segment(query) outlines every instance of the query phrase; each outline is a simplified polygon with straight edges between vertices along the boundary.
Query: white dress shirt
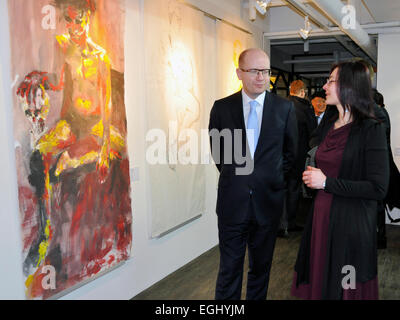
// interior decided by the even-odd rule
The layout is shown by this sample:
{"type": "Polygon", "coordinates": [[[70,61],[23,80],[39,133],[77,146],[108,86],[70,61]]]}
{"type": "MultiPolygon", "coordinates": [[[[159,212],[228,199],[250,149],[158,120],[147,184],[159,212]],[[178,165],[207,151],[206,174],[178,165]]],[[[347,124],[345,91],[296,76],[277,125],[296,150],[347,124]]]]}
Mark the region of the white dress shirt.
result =
{"type": "Polygon", "coordinates": [[[318,116],[316,114],[317,120],[318,125],[319,125],[324,115],[324,112],[322,113],[318,116]]]}
{"type": "Polygon", "coordinates": [[[264,102],[266,94],[265,92],[259,95],[256,99],[252,99],[248,97],[244,90],[242,90],[243,106],[244,121],[246,129],[247,129],[247,123],[250,111],[250,101],[254,100],[258,102],[257,107],[256,105],[256,110],[258,122],[259,134],[261,129],[263,110],[264,102]]]}

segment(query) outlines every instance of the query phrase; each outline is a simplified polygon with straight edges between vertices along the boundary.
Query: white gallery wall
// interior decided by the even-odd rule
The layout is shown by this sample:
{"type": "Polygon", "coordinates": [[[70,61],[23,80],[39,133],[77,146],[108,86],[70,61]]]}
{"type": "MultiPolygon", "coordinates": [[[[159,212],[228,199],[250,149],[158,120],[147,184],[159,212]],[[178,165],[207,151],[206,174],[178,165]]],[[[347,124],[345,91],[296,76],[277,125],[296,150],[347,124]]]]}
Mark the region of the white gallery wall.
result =
{"type": "MultiPolygon", "coordinates": [[[[120,267],[94,280],[62,297],[62,299],[130,299],[136,295],[186,264],[218,244],[217,229],[217,222],[215,211],[217,171],[212,165],[208,165],[205,170],[206,190],[206,210],[200,218],[158,239],[149,239],[149,205],[146,201],[149,180],[145,159],[147,144],[145,140],[146,135],[145,82],[139,80],[145,78],[144,61],[143,14],[144,2],[149,0],[125,0],[126,6],[125,50],[125,84],[126,94],[125,98],[128,129],[128,146],[132,180],[133,238],[132,257],[120,267]]],[[[2,170],[0,188],[0,249],[3,254],[0,260],[0,299],[25,299],[22,272],[21,240],[14,151],[12,97],[11,87],[14,81],[10,75],[10,47],[4,44],[0,50],[0,146],[1,150],[0,165],[2,170]]],[[[247,9],[243,9],[241,0],[192,0],[187,2],[215,16],[251,32],[254,46],[263,47],[263,32],[268,31],[268,26],[260,15],[255,22],[249,22],[247,9]]],[[[3,44],[10,43],[7,1],[0,1],[0,38],[3,44]]],[[[207,115],[214,101],[218,96],[217,89],[218,85],[216,77],[210,75],[204,106],[207,115]]],[[[208,18],[205,32],[207,52],[212,52],[217,45],[214,37],[217,23],[214,19],[208,18]]],[[[216,57],[208,54],[205,59],[211,71],[217,69],[216,57]]],[[[158,35],[153,35],[156,42],[158,35]]],[[[206,121],[202,124],[207,127],[206,121]]]]}
{"type": "MultiPolygon", "coordinates": [[[[400,126],[398,125],[400,122],[400,65],[399,57],[400,47],[400,33],[393,33],[391,34],[380,34],[378,40],[378,60],[377,83],[377,89],[384,97],[385,105],[390,117],[391,123],[391,144],[394,160],[398,168],[400,168],[400,126]]],[[[400,217],[400,210],[395,209],[392,213],[394,218],[400,217]]]]}
{"type": "MultiPolygon", "coordinates": [[[[0,259],[0,299],[24,299],[22,269],[22,245],[20,233],[20,223],[18,218],[19,214],[17,192],[17,182],[14,153],[14,147],[12,121],[11,75],[10,64],[10,49],[6,46],[2,46],[0,53],[0,145],[1,150],[0,165],[1,169],[0,198],[1,205],[0,210],[0,250],[4,253],[0,259]]],[[[0,8],[1,23],[0,38],[5,43],[9,43],[9,28],[7,12],[7,1],[0,1],[0,8]]]]}

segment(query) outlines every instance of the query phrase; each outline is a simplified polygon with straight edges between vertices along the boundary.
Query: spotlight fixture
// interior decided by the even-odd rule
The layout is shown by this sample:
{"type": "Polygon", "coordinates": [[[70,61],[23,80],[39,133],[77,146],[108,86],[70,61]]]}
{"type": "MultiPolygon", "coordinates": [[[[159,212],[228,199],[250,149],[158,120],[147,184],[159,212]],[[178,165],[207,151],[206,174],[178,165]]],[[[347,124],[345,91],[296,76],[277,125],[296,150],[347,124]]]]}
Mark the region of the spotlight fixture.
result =
{"type": "Polygon", "coordinates": [[[312,30],[311,25],[309,21],[309,17],[307,15],[305,18],[305,29],[301,28],[299,32],[300,36],[305,40],[307,40],[312,30]]]}
{"type": "Polygon", "coordinates": [[[267,9],[268,6],[271,1],[272,0],[257,0],[255,4],[255,7],[258,12],[263,15],[266,13],[267,9]]]}
{"type": "Polygon", "coordinates": [[[250,21],[255,21],[256,19],[257,13],[258,11],[261,15],[265,15],[267,10],[267,8],[271,0],[249,0],[248,7],[249,5],[249,17],[250,21]]]}

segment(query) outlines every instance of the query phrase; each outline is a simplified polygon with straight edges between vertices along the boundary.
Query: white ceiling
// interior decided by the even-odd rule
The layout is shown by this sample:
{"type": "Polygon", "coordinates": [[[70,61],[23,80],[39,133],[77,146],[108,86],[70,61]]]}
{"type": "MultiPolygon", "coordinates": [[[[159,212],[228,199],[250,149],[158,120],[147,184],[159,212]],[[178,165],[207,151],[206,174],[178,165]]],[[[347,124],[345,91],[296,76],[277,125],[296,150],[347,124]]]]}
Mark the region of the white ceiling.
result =
{"type": "MultiPolygon", "coordinates": [[[[314,36],[310,37],[309,52],[304,52],[304,43],[298,34],[298,30],[304,27],[304,16],[294,9],[284,0],[272,0],[266,20],[269,25],[270,34],[275,32],[279,35],[271,38],[271,59],[272,65],[288,71],[292,71],[300,73],[304,71],[318,71],[325,72],[329,71],[332,63],[304,63],[288,64],[288,60],[309,58],[313,60],[324,59],[334,56],[334,52],[336,52],[336,57],[347,58],[354,56],[358,56],[363,58],[372,62],[369,58],[351,38],[344,34],[340,37],[347,43],[347,48],[338,42],[337,38],[327,35],[316,37],[314,36]],[[279,36],[281,32],[289,33],[293,31],[289,36],[285,35],[279,36]],[[348,50],[352,48],[352,53],[348,50]]],[[[400,22],[400,0],[340,0],[345,4],[351,4],[355,6],[356,10],[356,17],[360,25],[367,31],[374,42],[376,41],[378,32],[382,31],[382,29],[367,29],[365,25],[393,22],[400,22]]],[[[338,27],[310,0],[296,0],[302,3],[318,17],[322,17],[322,21],[331,28],[338,27]]],[[[400,28],[398,26],[396,30],[392,28],[395,32],[400,32],[400,28]]],[[[319,28],[312,24],[313,31],[319,28]]],[[[388,29],[384,29],[385,33],[388,29]]]]}
{"type": "Polygon", "coordinates": [[[363,4],[370,12],[373,18],[376,23],[381,23],[385,22],[398,21],[400,20],[400,0],[362,0],[363,4]]]}
{"type": "MultiPolygon", "coordinates": [[[[378,23],[396,21],[400,21],[400,0],[351,0],[352,4],[356,6],[359,21],[363,24],[364,23],[378,23]]],[[[287,6],[286,0],[272,0],[269,6],[270,10],[276,8],[287,6]]],[[[308,5],[312,5],[312,0],[300,0],[303,4],[308,5]]],[[[345,5],[351,1],[345,0],[341,0],[345,5]]]]}

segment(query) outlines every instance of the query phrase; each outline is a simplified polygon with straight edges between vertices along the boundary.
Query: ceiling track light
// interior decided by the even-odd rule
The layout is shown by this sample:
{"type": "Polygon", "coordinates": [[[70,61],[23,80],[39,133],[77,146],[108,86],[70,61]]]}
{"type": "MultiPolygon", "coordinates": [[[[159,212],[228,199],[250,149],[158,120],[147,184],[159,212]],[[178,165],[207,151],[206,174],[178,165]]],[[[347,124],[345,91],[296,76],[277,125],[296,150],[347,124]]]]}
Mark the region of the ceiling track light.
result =
{"type": "Polygon", "coordinates": [[[267,10],[267,8],[271,0],[249,0],[249,18],[251,21],[255,21],[256,19],[257,13],[258,11],[261,15],[265,15],[267,10]]]}
{"type": "Polygon", "coordinates": [[[307,40],[312,30],[312,29],[311,25],[309,21],[309,17],[307,16],[305,16],[305,29],[301,28],[299,32],[300,36],[305,40],[307,40]]]}
{"type": "Polygon", "coordinates": [[[263,15],[265,15],[268,6],[271,1],[272,0],[257,0],[255,4],[255,7],[258,12],[263,15]]]}

